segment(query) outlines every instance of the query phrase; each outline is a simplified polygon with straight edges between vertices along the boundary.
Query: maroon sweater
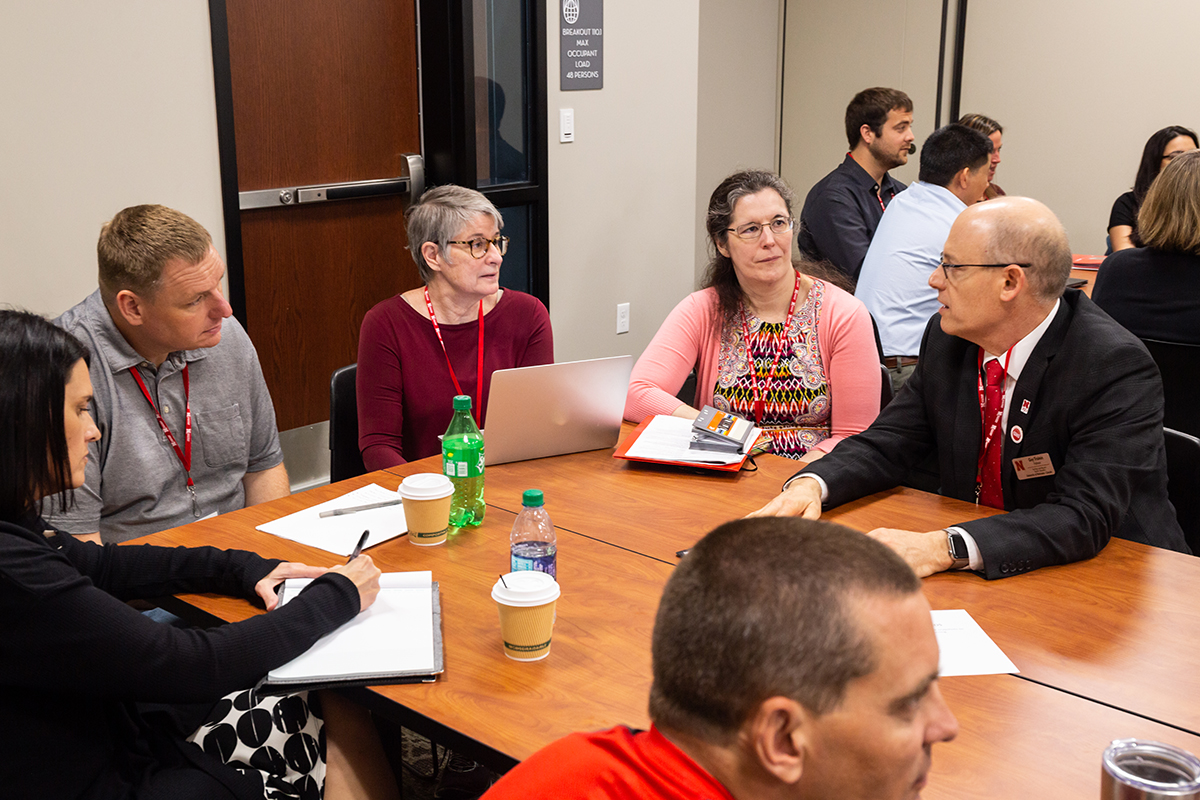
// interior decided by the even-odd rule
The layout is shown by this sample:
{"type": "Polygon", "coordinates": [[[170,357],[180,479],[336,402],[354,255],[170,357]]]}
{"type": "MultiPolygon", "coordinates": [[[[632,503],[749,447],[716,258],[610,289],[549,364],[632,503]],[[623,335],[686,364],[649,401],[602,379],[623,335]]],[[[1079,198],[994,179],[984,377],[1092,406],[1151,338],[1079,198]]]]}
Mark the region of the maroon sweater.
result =
{"type": "MultiPolygon", "coordinates": [[[[362,324],[358,355],[357,386],[359,445],[367,470],[377,470],[440,453],[439,435],[445,432],[452,415],[452,399],[456,393],[441,345],[430,321],[397,295],[379,303],[366,314],[362,324]]],[[[484,370],[481,392],[477,373],[478,345],[478,321],[452,325],[439,323],[445,347],[463,392],[472,397],[474,407],[486,411],[491,374],[496,370],[553,363],[553,345],[550,319],[544,304],[532,296],[506,288],[497,304],[485,315],[484,370]]]]}

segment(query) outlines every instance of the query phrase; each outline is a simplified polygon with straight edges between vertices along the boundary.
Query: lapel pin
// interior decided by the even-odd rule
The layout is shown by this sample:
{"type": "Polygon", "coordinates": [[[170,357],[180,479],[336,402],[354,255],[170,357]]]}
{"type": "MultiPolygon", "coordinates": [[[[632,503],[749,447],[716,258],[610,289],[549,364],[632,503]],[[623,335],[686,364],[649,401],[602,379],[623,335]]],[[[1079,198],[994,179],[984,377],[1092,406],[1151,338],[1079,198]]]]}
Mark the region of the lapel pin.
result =
{"type": "Polygon", "coordinates": [[[1024,399],[1021,404],[1021,413],[1026,414],[1028,413],[1030,407],[1030,403],[1029,399],[1024,399]]]}
{"type": "Polygon", "coordinates": [[[1010,432],[1011,440],[1015,443],[1020,443],[1023,437],[1023,432],[1020,426],[1013,426],[1010,432]]]}

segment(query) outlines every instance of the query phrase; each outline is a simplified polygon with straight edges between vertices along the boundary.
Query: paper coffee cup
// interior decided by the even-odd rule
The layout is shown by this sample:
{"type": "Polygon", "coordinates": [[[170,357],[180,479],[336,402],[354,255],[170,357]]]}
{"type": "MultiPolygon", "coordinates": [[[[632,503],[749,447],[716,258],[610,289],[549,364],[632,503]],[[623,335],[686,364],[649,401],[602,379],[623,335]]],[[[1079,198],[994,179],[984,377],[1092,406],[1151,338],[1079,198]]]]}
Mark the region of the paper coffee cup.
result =
{"type": "Polygon", "coordinates": [[[534,571],[522,571],[507,574],[492,587],[492,597],[498,604],[501,634],[504,652],[508,658],[520,661],[534,661],[543,659],[549,654],[553,627],[556,617],[556,602],[561,592],[559,585],[551,575],[534,571]]]}
{"type": "Polygon", "coordinates": [[[444,544],[447,537],[453,486],[449,478],[439,473],[421,473],[405,477],[397,490],[402,500],[410,540],[413,544],[427,546],[444,544]]]}

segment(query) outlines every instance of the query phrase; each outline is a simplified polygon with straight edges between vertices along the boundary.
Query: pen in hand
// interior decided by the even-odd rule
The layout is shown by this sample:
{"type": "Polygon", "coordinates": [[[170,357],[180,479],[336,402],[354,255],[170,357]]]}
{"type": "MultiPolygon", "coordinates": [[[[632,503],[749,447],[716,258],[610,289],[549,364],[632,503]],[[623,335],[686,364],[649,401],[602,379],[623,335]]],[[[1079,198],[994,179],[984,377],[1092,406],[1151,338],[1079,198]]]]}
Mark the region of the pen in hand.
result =
{"type": "Polygon", "coordinates": [[[369,536],[369,530],[364,530],[357,543],[353,551],[347,560],[348,563],[358,557],[361,553],[363,548],[366,543],[369,536]]]}

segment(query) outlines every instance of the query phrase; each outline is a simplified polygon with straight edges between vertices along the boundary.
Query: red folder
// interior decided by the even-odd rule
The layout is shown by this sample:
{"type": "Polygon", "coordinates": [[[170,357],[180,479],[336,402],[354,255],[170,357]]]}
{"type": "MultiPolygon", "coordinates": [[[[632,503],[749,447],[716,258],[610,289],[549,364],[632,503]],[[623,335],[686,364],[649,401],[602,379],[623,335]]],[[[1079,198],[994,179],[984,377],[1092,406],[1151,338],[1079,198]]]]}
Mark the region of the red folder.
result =
{"type": "Polygon", "coordinates": [[[709,464],[686,461],[670,461],[627,456],[628,449],[637,439],[645,429],[654,416],[650,416],[645,419],[627,436],[617,445],[613,457],[620,459],[649,463],[696,468],[732,473],[739,472],[749,455],[749,450],[741,461],[730,464],[709,464]]]}

